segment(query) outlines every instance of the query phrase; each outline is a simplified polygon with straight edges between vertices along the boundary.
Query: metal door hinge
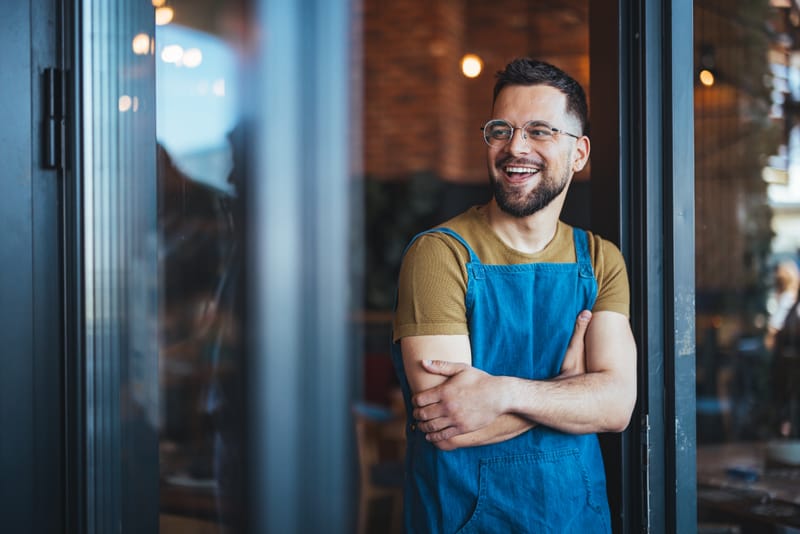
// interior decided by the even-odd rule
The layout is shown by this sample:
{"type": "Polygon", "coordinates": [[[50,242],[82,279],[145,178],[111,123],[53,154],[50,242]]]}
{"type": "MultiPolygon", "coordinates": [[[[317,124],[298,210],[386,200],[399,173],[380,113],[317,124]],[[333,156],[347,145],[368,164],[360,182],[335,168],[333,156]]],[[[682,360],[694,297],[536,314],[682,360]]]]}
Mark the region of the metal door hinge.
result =
{"type": "Polygon", "coordinates": [[[66,135],[67,131],[66,124],[67,119],[66,74],[64,70],[55,68],[45,68],[44,73],[44,103],[45,107],[44,120],[44,137],[43,164],[46,169],[64,169],[67,151],[66,135]]]}

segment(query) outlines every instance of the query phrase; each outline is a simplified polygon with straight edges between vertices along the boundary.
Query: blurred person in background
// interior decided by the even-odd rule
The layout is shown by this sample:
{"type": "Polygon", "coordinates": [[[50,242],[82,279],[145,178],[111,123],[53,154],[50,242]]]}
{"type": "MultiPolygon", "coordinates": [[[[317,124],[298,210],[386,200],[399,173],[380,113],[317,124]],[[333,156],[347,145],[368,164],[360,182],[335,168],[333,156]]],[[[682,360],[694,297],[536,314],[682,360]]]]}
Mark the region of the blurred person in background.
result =
{"type": "MultiPolygon", "coordinates": [[[[800,295],[796,289],[793,298],[793,304],[785,313],[781,328],[774,336],[773,346],[772,377],[772,391],[776,409],[779,419],[779,434],[784,437],[800,438],[800,295]]],[[[797,269],[795,265],[795,276],[797,269]]]]}
{"type": "Polygon", "coordinates": [[[775,302],[773,311],[770,314],[767,325],[767,332],[765,336],[764,343],[768,350],[773,350],[775,342],[775,336],[782,327],[789,311],[797,300],[798,290],[800,287],[800,270],[794,260],[787,260],[779,263],[775,270],[775,302]]]}

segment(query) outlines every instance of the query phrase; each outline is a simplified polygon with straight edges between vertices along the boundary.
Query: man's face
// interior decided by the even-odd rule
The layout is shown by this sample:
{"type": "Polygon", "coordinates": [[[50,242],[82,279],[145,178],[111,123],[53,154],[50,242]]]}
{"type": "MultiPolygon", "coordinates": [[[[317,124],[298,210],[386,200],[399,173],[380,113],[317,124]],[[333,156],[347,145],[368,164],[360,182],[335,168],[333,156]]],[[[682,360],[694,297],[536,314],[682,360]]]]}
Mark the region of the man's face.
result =
{"type": "MultiPolygon", "coordinates": [[[[516,217],[526,217],[546,207],[565,190],[574,172],[582,169],[588,159],[589,149],[588,138],[580,136],[580,140],[565,134],[556,134],[547,140],[527,138],[521,130],[514,130],[512,138],[505,145],[488,147],[487,160],[490,179],[497,204],[505,212],[516,217]]],[[[566,96],[555,88],[543,85],[530,86],[508,86],[501,91],[496,100],[493,110],[493,118],[505,120],[515,127],[520,127],[531,121],[540,121],[560,130],[580,135],[581,126],[578,120],[566,112],[566,96]]]]}

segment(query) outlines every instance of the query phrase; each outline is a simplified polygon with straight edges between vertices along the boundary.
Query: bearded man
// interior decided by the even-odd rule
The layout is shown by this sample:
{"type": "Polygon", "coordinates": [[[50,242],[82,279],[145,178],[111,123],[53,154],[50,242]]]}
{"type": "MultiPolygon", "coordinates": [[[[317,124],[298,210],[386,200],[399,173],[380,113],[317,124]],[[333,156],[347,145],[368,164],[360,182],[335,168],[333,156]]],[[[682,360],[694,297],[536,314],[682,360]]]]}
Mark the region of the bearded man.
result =
{"type": "Polygon", "coordinates": [[[629,323],[629,289],[624,260],[616,246],[598,236],[558,220],[574,173],[583,169],[590,155],[586,94],[576,81],[553,65],[527,58],[514,60],[497,74],[491,118],[482,129],[494,198],[414,238],[405,253],[399,279],[392,352],[404,394],[408,416],[404,522],[406,532],[435,533],[473,532],[556,533],[611,532],[604,469],[596,432],[622,432],[628,425],[636,399],[636,349],[629,323]]]}

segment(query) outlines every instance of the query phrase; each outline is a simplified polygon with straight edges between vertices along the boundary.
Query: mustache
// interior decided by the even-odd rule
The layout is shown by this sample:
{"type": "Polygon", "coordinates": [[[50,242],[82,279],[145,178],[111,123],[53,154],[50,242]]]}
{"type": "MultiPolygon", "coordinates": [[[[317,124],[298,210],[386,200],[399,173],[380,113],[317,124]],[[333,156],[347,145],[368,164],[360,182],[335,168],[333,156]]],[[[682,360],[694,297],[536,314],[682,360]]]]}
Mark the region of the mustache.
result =
{"type": "Polygon", "coordinates": [[[504,158],[497,160],[496,167],[503,167],[510,164],[524,166],[533,166],[537,167],[541,169],[545,169],[546,165],[543,161],[526,158],[516,158],[512,156],[508,156],[504,158]]]}

